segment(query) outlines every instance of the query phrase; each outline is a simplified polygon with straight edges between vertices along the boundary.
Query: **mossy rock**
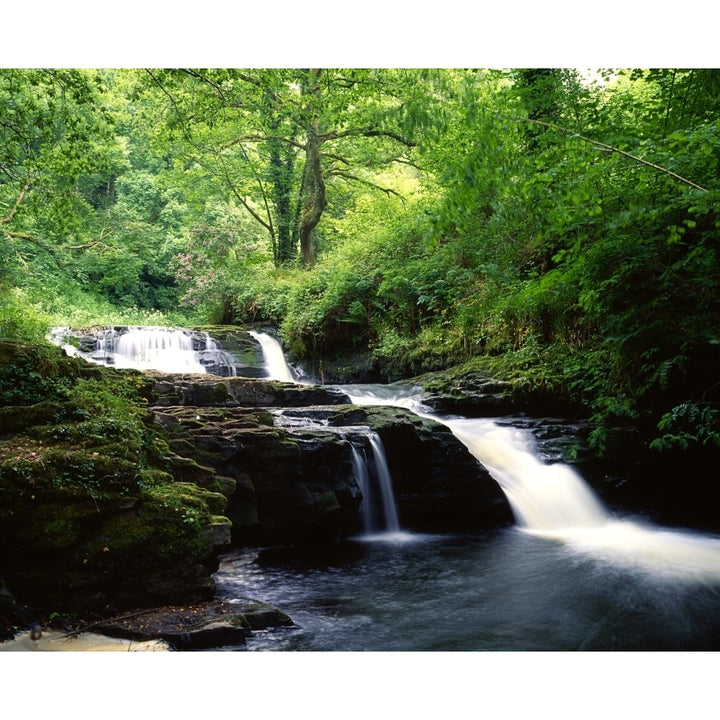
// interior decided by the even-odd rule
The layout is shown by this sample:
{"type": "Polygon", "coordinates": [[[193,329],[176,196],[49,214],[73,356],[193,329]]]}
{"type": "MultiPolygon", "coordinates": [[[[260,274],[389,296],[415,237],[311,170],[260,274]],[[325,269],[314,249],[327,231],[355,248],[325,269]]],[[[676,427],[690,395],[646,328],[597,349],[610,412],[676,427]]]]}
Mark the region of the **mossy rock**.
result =
{"type": "Polygon", "coordinates": [[[145,603],[158,599],[212,596],[218,549],[230,541],[230,521],[224,512],[235,481],[231,478],[218,479],[214,469],[206,473],[207,489],[187,481],[176,482],[166,461],[171,452],[145,403],[153,394],[154,380],[134,371],[121,371],[89,365],[77,358],[69,358],[59,349],[0,342],[0,392],[15,402],[0,409],[0,539],[0,573],[24,602],[40,607],[55,603],[67,608],[101,606],[108,603],[145,603]]]}

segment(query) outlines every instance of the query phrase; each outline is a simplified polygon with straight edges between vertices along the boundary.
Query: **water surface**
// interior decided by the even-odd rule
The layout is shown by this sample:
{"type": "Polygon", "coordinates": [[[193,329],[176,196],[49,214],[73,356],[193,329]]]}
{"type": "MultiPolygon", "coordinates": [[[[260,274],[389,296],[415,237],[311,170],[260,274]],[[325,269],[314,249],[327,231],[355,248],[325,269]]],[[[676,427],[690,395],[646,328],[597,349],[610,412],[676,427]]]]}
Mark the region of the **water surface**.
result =
{"type": "Polygon", "coordinates": [[[225,557],[216,576],[220,598],[253,597],[270,603],[289,613],[298,627],[259,633],[248,642],[248,650],[302,651],[559,651],[600,650],[720,650],[720,582],[670,577],[647,568],[629,567],[612,563],[552,539],[539,537],[515,527],[490,534],[437,536],[402,534],[392,539],[354,540],[324,551],[277,549],[234,552],[225,557]]]}

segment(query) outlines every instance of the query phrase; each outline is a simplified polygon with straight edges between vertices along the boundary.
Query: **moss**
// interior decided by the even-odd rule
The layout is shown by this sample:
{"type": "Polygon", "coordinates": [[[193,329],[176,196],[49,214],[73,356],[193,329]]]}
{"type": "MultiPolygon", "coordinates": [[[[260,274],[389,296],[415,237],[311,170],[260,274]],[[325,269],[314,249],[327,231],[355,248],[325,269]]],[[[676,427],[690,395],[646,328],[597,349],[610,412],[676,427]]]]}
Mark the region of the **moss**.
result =
{"type": "Polygon", "coordinates": [[[194,486],[178,483],[150,489],[143,494],[137,506],[130,512],[109,517],[103,524],[94,541],[87,546],[86,550],[89,560],[93,558],[107,565],[108,559],[103,554],[112,551],[115,557],[122,558],[124,566],[136,565],[140,568],[164,566],[168,561],[179,563],[193,563],[203,561],[212,549],[214,536],[204,531],[218,522],[215,510],[225,503],[225,498],[217,494],[204,491],[194,486]]]}
{"type": "MultiPolygon", "coordinates": [[[[0,559],[0,574],[32,604],[43,604],[51,598],[61,598],[73,605],[95,602],[91,598],[109,598],[118,592],[126,598],[161,597],[169,593],[211,594],[215,547],[230,540],[230,521],[225,517],[226,495],[186,482],[176,482],[168,463],[169,447],[146,404],[153,396],[154,381],[138,373],[95,366],[64,356],[58,348],[45,349],[0,342],[0,393],[4,392],[5,406],[0,409],[0,483],[0,544],[6,551],[0,559]]],[[[211,468],[206,473],[207,484],[230,494],[236,482],[231,478],[219,479],[211,468]]]]}
{"type": "Polygon", "coordinates": [[[53,346],[37,346],[8,341],[0,341],[0,403],[4,405],[31,405],[43,400],[56,401],[66,400],[68,392],[78,378],[82,376],[82,367],[77,359],[67,357],[61,349],[53,346]]]}
{"type": "Polygon", "coordinates": [[[79,540],[85,519],[94,509],[88,504],[81,504],[69,505],[65,503],[52,503],[43,505],[39,504],[23,520],[18,529],[17,540],[26,547],[31,547],[34,552],[56,553],[70,548],[79,540]]]}

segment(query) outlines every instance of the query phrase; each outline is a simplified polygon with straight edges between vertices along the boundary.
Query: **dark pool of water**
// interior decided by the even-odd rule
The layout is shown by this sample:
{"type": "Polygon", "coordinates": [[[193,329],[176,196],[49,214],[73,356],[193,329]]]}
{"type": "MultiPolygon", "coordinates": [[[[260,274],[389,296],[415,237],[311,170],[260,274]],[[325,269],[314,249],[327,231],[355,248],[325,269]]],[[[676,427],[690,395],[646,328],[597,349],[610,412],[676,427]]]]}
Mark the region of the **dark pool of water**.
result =
{"type": "Polygon", "coordinates": [[[494,533],[471,535],[401,535],[395,539],[349,541],[322,551],[275,549],[237,551],[225,557],[216,576],[219,598],[250,597],[268,602],[291,615],[297,627],[255,633],[247,650],[288,651],[478,651],[720,650],[720,585],[715,581],[672,579],[651,572],[614,565],[553,540],[530,535],[514,527],[494,533]]]}

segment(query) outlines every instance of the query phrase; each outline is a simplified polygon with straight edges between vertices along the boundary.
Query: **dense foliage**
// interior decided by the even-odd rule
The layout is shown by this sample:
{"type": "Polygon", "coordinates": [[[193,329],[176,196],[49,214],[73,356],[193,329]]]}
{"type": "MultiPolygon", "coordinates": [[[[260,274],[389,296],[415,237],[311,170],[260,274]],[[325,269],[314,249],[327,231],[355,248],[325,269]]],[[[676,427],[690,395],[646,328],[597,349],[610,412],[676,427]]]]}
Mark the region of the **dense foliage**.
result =
{"type": "Polygon", "coordinates": [[[706,69],[608,70],[589,75],[562,69],[490,70],[6,70],[0,71],[0,336],[39,340],[49,325],[100,322],[275,322],[290,353],[317,372],[326,364],[349,358],[379,379],[393,379],[457,365],[480,366],[522,385],[540,386],[583,403],[594,420],[593,443],[602,451],[614,423],[656,426],[655,449],[719,442],[720,332],[719,186],[720,156],[720,71],[706,69]]]}

